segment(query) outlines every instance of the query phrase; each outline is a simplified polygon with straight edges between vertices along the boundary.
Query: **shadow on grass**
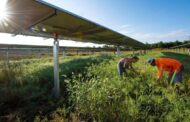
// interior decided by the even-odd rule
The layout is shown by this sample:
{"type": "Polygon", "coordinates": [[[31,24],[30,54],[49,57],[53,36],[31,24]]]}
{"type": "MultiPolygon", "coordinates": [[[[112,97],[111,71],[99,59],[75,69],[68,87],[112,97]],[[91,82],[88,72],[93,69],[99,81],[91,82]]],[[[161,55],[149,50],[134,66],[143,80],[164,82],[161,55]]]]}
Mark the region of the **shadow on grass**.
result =
{"type": "Polygon", "coordinates": [[[60,116],[62,118],[68,118],[67,113],[68,115],[67,108],[69,107],[68,102],[68,95],[64,81],[65,75],[67,78],[71,78],[72,74],[81,74],[86,72],[87,68],[88,67],[93,64],[97,64],[102,62],[103,61],[112,59],[114,57],[103,55],[105,56],[100,56],[85,58],[80,58],[65,62],[61,64],[60,65],[60,78],[60,83],[61,81],[60,88],[61,94],[59,99],[55,100],[52,93],[53,89],[53,68],[52,66],[48,66],[34,73],[29,77],[31,78],[25,79],[26,83],[19,86],[20,85],[14,84],[14,83],[8,86],[2,85],[0,85],[1,89],[0,90],[0,121],[12,121],[16,119],[18,120],[25,121],[34,121],[37,116],[38,120],[40,120],[44,118],[48,119],[56,118],[56,116],[60,116]],[[36,78],[32,78],[33,75],[36,78]]]}

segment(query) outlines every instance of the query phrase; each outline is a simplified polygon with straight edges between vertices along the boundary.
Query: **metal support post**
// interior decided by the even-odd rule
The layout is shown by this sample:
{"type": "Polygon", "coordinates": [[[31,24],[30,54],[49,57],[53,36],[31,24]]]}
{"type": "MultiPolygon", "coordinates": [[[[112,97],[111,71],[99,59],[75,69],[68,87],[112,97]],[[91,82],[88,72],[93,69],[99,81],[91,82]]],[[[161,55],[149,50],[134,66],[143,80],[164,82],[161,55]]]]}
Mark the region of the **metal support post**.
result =
{"type": "Polygon", "coordinates": [[[6,59],[7,69],[9,69],[9,48],[7,48],[6,57],[6,59]]]}
{"type": "Polygon", "coordinates": [[[59,52],[59,42],[57,38],[57,34],[55,34],[54,37],[53,54],[54,58],[54,96],[57,98],[59,98],[60,85],[59,80],[59,54],[58,56],[59,52]]]}
{"type": "Polygon", "coordinates": [[[66,55],[66,51],[67,50],[63,49],[63,57],[67,56],[66,55]]]}
{"type": "Polygon", "coordinates": [[[132,56],[136,55],[135,54],[135,50],[133,48],[132,52],[132,56]]]}
{"type": "Polygon", "coordinates": [[[120,56],[120,49],[118,45],[117,48],[117,55],[120,56]]]}

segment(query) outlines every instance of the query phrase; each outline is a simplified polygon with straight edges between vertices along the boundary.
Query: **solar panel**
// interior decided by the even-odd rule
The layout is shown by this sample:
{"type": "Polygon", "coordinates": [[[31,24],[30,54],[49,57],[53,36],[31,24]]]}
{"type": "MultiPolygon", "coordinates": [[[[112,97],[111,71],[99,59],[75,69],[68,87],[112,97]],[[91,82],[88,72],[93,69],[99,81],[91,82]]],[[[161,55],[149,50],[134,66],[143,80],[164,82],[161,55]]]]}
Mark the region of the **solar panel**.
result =
{"type": "Polygon", "coordinates": [[[136,40],[121,34],[117,32],[105,27],[86,19],[67,11],[63,9],[52,5],[48,3],[41,0],[8,0],[7,5],[7,10],[9,14],[8,18],[1,24],[0,25],[0,32],[7,33],[27,35],[33,36],[44,37],[52,38],[52,34],[56,32],[59,36],[59,39],[66,39],[85,42],[89,42],[105,44],[120,45],[120,46],[137,47],[144,48],[145,46],[144,44],[136,40]]]}

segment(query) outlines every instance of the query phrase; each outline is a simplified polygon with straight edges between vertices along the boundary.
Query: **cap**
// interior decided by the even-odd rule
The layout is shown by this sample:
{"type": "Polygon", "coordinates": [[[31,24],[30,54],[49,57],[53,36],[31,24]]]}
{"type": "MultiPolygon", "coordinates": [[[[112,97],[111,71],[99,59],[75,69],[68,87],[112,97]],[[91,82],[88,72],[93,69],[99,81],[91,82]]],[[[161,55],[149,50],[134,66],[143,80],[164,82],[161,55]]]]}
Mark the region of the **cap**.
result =
{"type": "Polygon", "coordinates": [[[154,59],[152,58],[148,58],[147,61],[147,63],[151,64],[152,63],[154,59]]]}

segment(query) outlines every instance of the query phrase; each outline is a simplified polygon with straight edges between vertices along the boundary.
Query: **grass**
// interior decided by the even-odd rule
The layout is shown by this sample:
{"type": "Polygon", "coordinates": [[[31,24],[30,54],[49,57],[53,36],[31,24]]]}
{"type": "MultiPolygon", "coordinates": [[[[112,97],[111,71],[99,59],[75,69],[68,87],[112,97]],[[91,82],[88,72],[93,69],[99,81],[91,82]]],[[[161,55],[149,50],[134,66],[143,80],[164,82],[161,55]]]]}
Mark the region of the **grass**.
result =
{"type": "MultiPolygon", "coordinates": [[[[188,100],[189,100],[189,77],[185,78],[184,84],[180,84],[177,88],[171,86],[167,84],[166,75],[165,76],[160,83],[156,82],[156,69],[146,64],[147,57],[162,57],[166,55],[163,53],[150,53],[149,55],[141,56],[139,63],[135,64],[135,68],[138,73],[137,74],[129,71],[125,77],[121,79],[118,75],[116,69],[117,59],[112,60],[108,62],[102,62],[101,64],[92,66],[88,69],[88,73],[85,77],[92,77],[88,80],[83,80],[84,76],[78,78],[74,78],[68,81],[68,84],[73,84],[69,87],[70,93],[70,100],[75,111],[80,119],[96,121],[181,121],[189,118],[188,114],[190,111],[188,100]]],[[[185,67],[189,66],[186,62],[185,67]]],[[[187,57],[188,61],[190,59],[187,57]]]]}
{"type": "Polygon", "coordinates": [[[60,59],[60,67],[61,95],[60,99],[55,100],[52,95],[53,83],[53,73],[52,60],[51,58],[41,59],[14,61],[10,62],[9,76],[5,67],[0,70],[0,97],[0,121],[11,121],[15,120],[20,121],[94,121],[185,121],[189,120],[190,106],[189,102],[190,98],[190,84],[189,86],[190,78],[189,79],[190,68],[188,62],[190,62],[190,57],[186,55],[166,52],[161,53],[155,52],[151,52],[148,54],[140,57],[139,62],[134,65],[136,73],[129,71],[124,78],[119,78],[117,71],[117,63],[119,59],[118,57],[110,56],[88,56],[60,59]],[[156,82],[156,68],[146,64],[146,58],[151,57],[157,58],[160,57],[170,57],[179,59],[185,65],[186,71],[184,84],[180,84],[176,87],[173,87],[167,84],[167,75],[166,73],[160,83],[156,82]]]}
{"type": "Polygon", "coordinates": [[[65,90],[65,85],[63,81],[65,77],[69,77],[73,74],[76,74],[80,72],[85,72],[86,67],[87,67],[93,63],[98,63],[111,58],[111,56],[87,56],[83,57],[76,57],[72,58],[68,57],[69,58],[60,59],[60,67],[61,93],[61,99],[55,101],[52,94],[53,88],[53,72],[52,59],[48,58],[49,59],[37,60],[38,59],[30,60],[26,60],[16,61],[10,62],[9,71],[9,76],[7,72],[6,66],[1,69],[0,94],[0,117],[1,121],[12,120],[16,118],[20,118],[21,120],[30,121],[34,121],[36,117],[40,116],[40,118],[47,118],[42,116],[47,114],[50,119],[50,114],[56,112],[56,109],[63,109],[67,102],[65,98],[67,97],[67,93],[65,90]]]}

